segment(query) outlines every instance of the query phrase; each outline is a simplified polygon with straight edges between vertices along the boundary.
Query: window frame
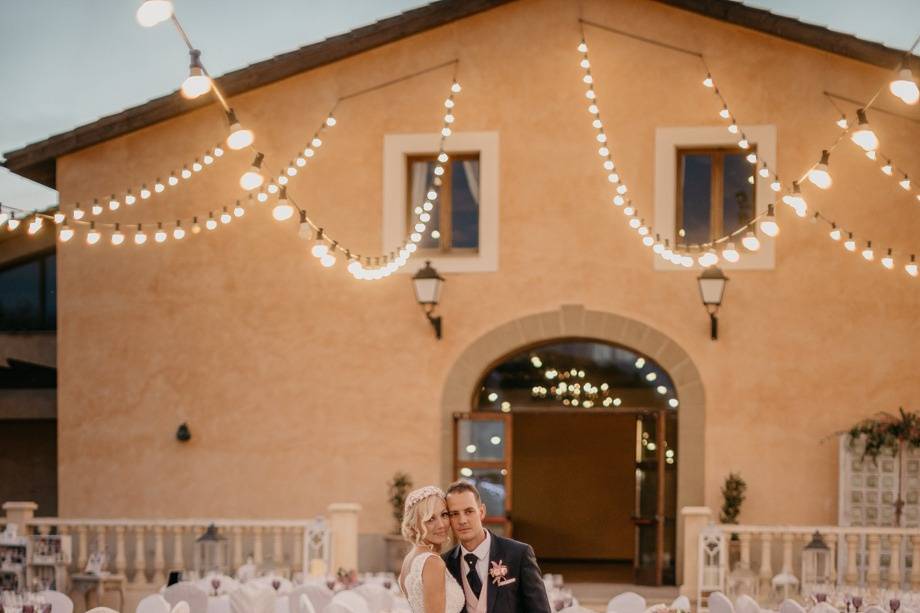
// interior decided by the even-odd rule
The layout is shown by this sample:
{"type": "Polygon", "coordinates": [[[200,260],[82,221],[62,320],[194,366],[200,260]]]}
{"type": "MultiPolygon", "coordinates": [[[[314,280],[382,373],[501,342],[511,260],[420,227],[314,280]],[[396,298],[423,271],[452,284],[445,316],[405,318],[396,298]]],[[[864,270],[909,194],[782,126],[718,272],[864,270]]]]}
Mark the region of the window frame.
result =
{"type": "MultiPolygon", "coordinates": [[[[452,244],[453,235],[452,200],[453,162],[457,161],[476,160],[481,166],[480,151],[465,151],[461,152],[450,153],[449,161],[445,165],[445,171],[441,178],[442,184],[438,192],[437,206],[439,207],[439,238],[440,246],[436,248],[419,248],[418,253],[425,255],[433,254],[448,255],[476,255],[479,251],[478,240],[476,248],[455,248],[452,244]]],[[[405,156],[406,190],[406,222],[407,226],[413,221],[415,216],[412,209],[420,203],[412,203],[412,165],[417,162],[437,163],[437,151],[429,153],[416,153],[405,156]]]]}
{"type": "MultiPolygon", "coordinates": [[[[707,155],[711,158],[710,189],[710,213],[709,218],[710,234],[706,242],[722,237],[726,234],[724,222],[724,163],[726,154],[745,155],[752,152],[757,154],[756,144],[752,144],[750,148],[746,150],[736,146],[715,146],[705,147],[695,146],[675,148],[677,174],[676,178],[677,184],[676,191],[674,235],[679,245],[686,246],[692,244],[685,242],[679,233],[683,226],[684,201],[683,203],[684,185],[683,158],[688,155],[707,155]]],[[[756,216],[758,200],[757,191],[759,177],[754,166],[751,164],[754,181],[752,187],[753,203],[752,218],[756,216]]]]}
{"type": "MultiPolygon", "coordinates": [[[[654,207],[654,226],[663,242],[666,238],[672,246],[676,245],[677,159],[675,152],[676,148],[737,146],[738,136],[730,133],[721,125],[661,127],[655,128],[653,197],[654,207]]],[[[745,252],[739,262],[733,263],[722,260],[718,265],[724,270],[775,270],[776,241],[757,231],[762,247],[756,252],[745,252]]],[[[772,169],[776,169],[776,126],[771,124],[744,125],[745,135],[752,146],[756,145],[758,156],[772,169]]],[[[771,190],[769,180],[755,181],[755,215],[765,214],[769,204],[777,200],[778,196],[771,190]]],[[[689,269],[649,253],[652,268],[657,271],[670,272],[685,272],[702,269],[697,262],[689,269]]],[[[740,249],[740,237],[735,242],[740,249]]]]}
{"type": "MultiPolygon", "coordinates": [[[[0,266],[1,273],[36,262],[39,264],[38,281],[37,325],[32,327],[16,328],[6,328],[0,319],[0,334],[21,333],[50,332],[57,330],[57,309],[55,309],[55,317],[52,323],[48,326],[47,310],[46,287],[48,280],[47,270],[48,266],[47,260],[49,256],[55,256],[55,266],[57,265],[56,258],[57,253],[55,248],[51,247],[17,258],[4,262],[0,266]]],[[[57,287],[53,295],[57,296],[57,287]]]]}

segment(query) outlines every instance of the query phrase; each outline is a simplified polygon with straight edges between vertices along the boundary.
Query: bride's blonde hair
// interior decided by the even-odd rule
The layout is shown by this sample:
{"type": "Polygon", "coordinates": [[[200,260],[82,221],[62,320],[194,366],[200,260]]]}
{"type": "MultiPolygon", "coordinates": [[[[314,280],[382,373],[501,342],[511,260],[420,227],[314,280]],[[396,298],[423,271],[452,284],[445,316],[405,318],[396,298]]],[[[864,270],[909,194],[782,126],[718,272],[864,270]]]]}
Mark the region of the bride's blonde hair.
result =
{"type": "Polygon", "coordinates": [[[427,535],[426,522],[434,517],[438,500],[445,501],[445,494],[441,489],[435,486],[425,486],[410,493],[406,499],[401,527],[402,536],[408,541],[418,546],[425,546],[425,539],[427,535]]]}

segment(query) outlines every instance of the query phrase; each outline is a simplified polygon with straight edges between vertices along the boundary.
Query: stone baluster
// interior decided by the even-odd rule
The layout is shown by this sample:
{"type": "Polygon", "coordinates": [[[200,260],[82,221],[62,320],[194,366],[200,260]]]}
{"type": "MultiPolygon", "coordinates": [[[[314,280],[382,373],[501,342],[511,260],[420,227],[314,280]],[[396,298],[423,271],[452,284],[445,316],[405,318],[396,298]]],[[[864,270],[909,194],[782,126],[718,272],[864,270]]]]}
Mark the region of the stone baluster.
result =
{"type": "Polygon", "coordinates": [[[232,552],[234,568],[239,569],[243,564],[242,528],[239,526],[234,526],[231,528],[232,536],[232,542],[233,552],[232,552]]]}
{"type": "Polygon", "coordinates": [[[910,539],[912,555],[911,553],[912,563],[910,577],[911,591],[920,591],[920,536],[912,535],[910,539]]]}
{"type": "Polygon", "coordinates": [[[101,525],[98,525],[95,530],[96,535],[95,550],[98,553],[103,553],[107,551],[106,534],[107,531],[105,526],[101,525]]]}
{"type": "Polygon", "coordinates": [[[114,566],[117,573],[124,574],[127,568],[125,542],[125,525],[117,525],[114,527],[115,537],[115,553],[114,566]]]}
{"type": "Polygon", "coordinates": [[[783,546],[783,557],[781,573],[790,575],[794,575],[793,558],[793,550],[795,535],[787,532],[782,534],[783,546]]]}
{"type": "Polygon", "coordinates": [[[868,548],[868,567],[866,577],[867,586],[874,592],[878,589],[880,582],[880,543],[881,537],[877,534],[867,534],[868,548]]]}
{"type": "Polygon", "coordinates": [[[831,585],[836,585],[837,575],[838,577],[837,566],[837,552],[838,536],[835,532],[827,535],[825,539],[830,549],[830,566],[828,570],[828,574],[831,585]]]}
{"type": "Polygon", "coordinates": [[[304,572],[304,566],[303,545],[304,529],[300,527],[292,527],[293,537],[293,547],[292,568],[292,572],[304,572]]]}
{"type": "Polygon", "coordinates": [[[88,538],[87,527],[83,525],[76,526],[76,531],[79,543],[78,544],[77,568],[81,571],[85,568],[88,560],[88,538]]]}
{"type": "Polygon", "coordinates": [[[890,555],[890,560],[888,569],[887,586],[890,589],[896,590],[900,589],[901,579],[902,575],[901,570],[901,535],[892,534],[888,536],[888,540],[890,555]]]}
{"type": "Polygon", "coordinates": [[[256,566],[261,567],[263,563],[263,545],[262,540],[261,527],[255,526],[252,527],[253,545],[253,559],[256,566]]]}
{"type": "MultiPolygon", "coordinates": [[[[67,537],[70,536],[70,530],[69,526],[65,525],[59,525],[57,528],[59,534],[66,540],[67,537]]],[[[72,555],[70,563],[69,568],[75,568],[74,563],[72,555]]],[[[71,541],[71,547],[72,545],[72,539],[71,541]]]]}
{"type": "Polygon", "coordinates": [[[844,579],[846,584],[850,586],[856,586],[859,580],[859,569],[857,564],[857,560],[860,538],[858,534],[846,534],[845,539],[846,543],[847,563],[844,579]]]}
{"type": "Polygon", "coordinates": [[[145,585],[147,582],[146,572],[147,568],[146,561],[145,538],[145,526],[137,524],[134,528],[135,541],[134,552],[134,575],[132,583],[136,585],[145,585]]]}
{"type": "Polygon", "coordinates": [[[164,572],[165,567],[163,527],[158,525],[153,526],[154,539],[154,548],[153,573],[152,581],[156,586],[165,583],[166,578],[164,572]]]}
{"type": "Polygon", "coordinates": [[[185,568],[183,546],[184,526],[175,526],[172,528],[173,534],[173,546],[172,567],[177,570],[184,570],[185,568]]]}
{"type": "Polygon", "coordinates": [[[739,534],[740,548],[740,556],[738,568],[748,570],[751,568],[751,540],[752,536],[751,533],[744,532],[739,534]]]}
{"type": "Polygon", "coordinates": [[[770,594],[771,581],[773,576],[772,561],[772,543],[773,535],[770,533],[763,533],[760,535],[761,547],[761,558],[758,576],[760,581],[760,593],[770,594]]]}
{"type": "Polygon", "coordinates": [[[273,535],[273,552],[272,556],[275,567],[279,568],[283,566],[284,559],[283,554],[283,545],[282,534],[283,528],[279,526],[272,527],[273,535]]]}
{"type": "Polygon", "coordinates": [[[42,524],[36,527],[39,535],[44,536],[46,536],[50,534],[50,532],[51,526],[46,524],[42,524]]]}

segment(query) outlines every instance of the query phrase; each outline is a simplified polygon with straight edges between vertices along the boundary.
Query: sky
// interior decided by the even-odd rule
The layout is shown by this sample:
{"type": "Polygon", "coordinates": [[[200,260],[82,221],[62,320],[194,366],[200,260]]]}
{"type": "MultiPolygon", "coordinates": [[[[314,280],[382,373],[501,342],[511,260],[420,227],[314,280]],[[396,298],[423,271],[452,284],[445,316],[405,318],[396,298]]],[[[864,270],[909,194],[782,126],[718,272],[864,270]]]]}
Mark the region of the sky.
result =
{"type": "MultiPolygon", "coordinates": [[[[10,151],[174,91],[187,74],[187,50],[172,27],[165,24],[152,28],[140,28],[133,15],[141,0],[0,0],[0,152],[10,151]]],[[[176,11],[211,74],[218,75],[428,3],[424,0],[174,0],[176,11]]],[[[920,0],[747,0],[743,3],[901,49],[908,49],[920,32],[920,0]]],[[[58,202],[56,192],[0,169],[0,202],[20,208],[45,208],[58,202]]]]}

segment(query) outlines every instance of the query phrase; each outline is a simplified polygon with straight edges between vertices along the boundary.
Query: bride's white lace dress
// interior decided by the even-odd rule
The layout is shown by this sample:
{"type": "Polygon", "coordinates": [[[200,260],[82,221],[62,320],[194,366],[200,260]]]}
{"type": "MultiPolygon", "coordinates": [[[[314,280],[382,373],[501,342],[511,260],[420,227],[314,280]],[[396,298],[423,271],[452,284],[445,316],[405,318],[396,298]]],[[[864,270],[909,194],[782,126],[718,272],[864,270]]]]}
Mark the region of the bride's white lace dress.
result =
{"type": "MultiPolygon", "coordinates": [[[[432,553],[421,553],[412,560],[409,571],[404,580],[408,600],[413,613],[437,613],[430,611],[425,611],[424,602],[424,592],[422,578],[422,571],[426,560],[431,556],[437,555],[432,553]]],[[[460,613],[465,607],[465,597],[461,587],[445,567],[445,606],[444,613],[460,613]]]]}

